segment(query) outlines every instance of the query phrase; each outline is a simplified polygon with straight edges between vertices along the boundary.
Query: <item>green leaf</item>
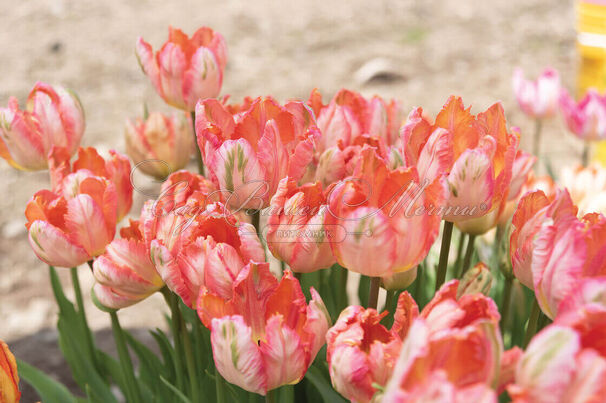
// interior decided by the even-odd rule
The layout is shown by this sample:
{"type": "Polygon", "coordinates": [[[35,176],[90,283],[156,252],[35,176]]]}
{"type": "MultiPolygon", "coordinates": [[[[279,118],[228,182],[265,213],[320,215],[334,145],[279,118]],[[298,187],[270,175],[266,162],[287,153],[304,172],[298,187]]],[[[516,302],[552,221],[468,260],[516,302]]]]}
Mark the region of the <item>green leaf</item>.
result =
{"type": "Polygon", "coordinates": [[[18,359],[17,358],[18,371],[20,376],[29,384],[34,388],[44,403],[76,403],[76,399],[65,386],[51,378],[40,370],[18,359]]]}
{"type": "Polygon", "coordinates": [[[325,403],[342,402],[348,402],[344,398],[333,389],[330,383],[322,374],[321,370],[316,366],[312,365],[308,370],[305,376],[315,387],[321,395],[325,403]]]}
{"type": "Polygon", "coordinates": [[[188,398],[180,391],[173,385],[163,377],[161,376],[160,375],[160,379],[162,383],[166,385],[169,389],[171,389],[180,400],[185,403],[191,403],[191,400],[188,398]]]}

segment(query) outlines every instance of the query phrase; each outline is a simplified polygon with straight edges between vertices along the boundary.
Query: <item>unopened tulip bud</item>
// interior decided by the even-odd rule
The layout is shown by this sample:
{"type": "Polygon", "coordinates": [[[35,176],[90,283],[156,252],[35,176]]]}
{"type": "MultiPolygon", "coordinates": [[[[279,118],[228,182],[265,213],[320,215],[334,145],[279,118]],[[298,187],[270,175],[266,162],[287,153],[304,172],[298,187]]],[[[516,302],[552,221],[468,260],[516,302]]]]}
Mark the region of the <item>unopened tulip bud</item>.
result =
{"type": "Polygon", "coordinates": [[[413,268],[404,272],[394,274],[390,276],[386,276],[382,278],[382,287],[387,290],[400,290],[405,289],[411,285],[415,281],[417,277],[417,267],[413,268]]]}
{"type": "Polygon", "coordinates": [[[493,278],[489,268],[484,263],[480,262],[465,273],[462,279],[460,280],[457,291],[457,298],[466,295],[481,293],[487,296],[491,287],[493,278]]]}

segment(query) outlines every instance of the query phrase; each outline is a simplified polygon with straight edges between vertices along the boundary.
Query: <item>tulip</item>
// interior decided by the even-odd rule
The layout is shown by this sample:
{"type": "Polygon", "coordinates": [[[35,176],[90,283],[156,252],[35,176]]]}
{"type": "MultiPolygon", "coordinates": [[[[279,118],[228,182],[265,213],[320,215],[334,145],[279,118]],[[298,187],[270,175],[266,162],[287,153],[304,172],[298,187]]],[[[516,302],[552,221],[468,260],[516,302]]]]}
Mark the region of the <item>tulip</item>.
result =
{"type": "Polygon", "coordinates": [[[535,81],[525,80],[523,70],[519,68],[515,70],[513,77],[513,90],[517,101],[520,107],[525,114],[533,118],[541,119],[553,116],[557,112],[560,92],[560,78],[558,72],[552,68],[548,68],[543,71],[535,81]]]}
{"type": "Polygon", "coordinates": [[[397,332],[385,328],[380,322],[387,313],[379,314],[375,309],[365,309],[359,306],[349,306],[340,315],[336,323],[327,333],[327,359],[332,385],[342,395],[353,402],[369,402],[373,397],[376,391],[373,385],[385,385],[392,371],[402,342],[397,332]]]}
{"type": "Polygon", "coordinates": [[[59,194],[68,199],[75,196],[78,185],[73,181],[79,177],[78,172],[86,172],[87,176],[92,175],[105,179],[112,183],[116,193],[117,207],[117,220],[120,221],[131,209],[133,198],[133,187],[130,180],[131,166],[126,156],[113,150],[109,150],[110,158],[106,160],[100,156],[96,149],[91,147],[78,149],[77,159],[70,165],[70,157],[64,148],[53,147],[49,154],[49,167],[53,192],[59,194]]]}
{"type": "Polygon", "coordinates": [[[220,203],[208,205],[206,210],[194,213],[190,218],[184,217],[162,222],[150,211],[148,202],[142,214],[143,224],[148,229],[156,227],[156,232],[150,243],[151,259],[162,279],[171,290],[181,297],[186,305],[195,308],[196,300],[201,286],[205,285],[208,289],[223,297],[231,296],[232,286],[239,273],[249,261],[265,261],[265,253],[255,229],[251,224],[238,222],[234,216],[220,203]],[[167,221],[170,226],[166,226],[167,221]]]}
{"type": "Polygon", "coordinates": [[[29,242],[39,259],[52,266],[67,267],[75,267],[103,253],[107,244],[111,242],[114,237],[117,219],[117,197],[114,184],[105,178],[92,175],[88,170],[80,170],[65,177],[64,181],[71,194],[65,197],[48,190],[38,191],[27,204],[25,214],[28,221],[26,226],[29,231],[29,242]]]}
{"type": "Polygon", "coordinates": [[[367,99],[353,91],[343,89],[336,93],[328,105],[322,104],[322,96],[318,90],[312,91],[308,103],[313,110],[317,120],[317,125],[322,134],[316,150],[319,156],[327,149],[340,143],[345,147],[351,145],[361,134],[383,140],[389,146],[394,145],[398,140],[398,131],[402,116],[401,104],[395,100],[386,101],[377,96],[367,99]]]}
{"type": "Polygon", "coordinates": [[[535,185],[530,182],[532,175],[532,169],[537,160],[536,157],[522,150],[518,150],[512,169],[512,178],[505,205],[497,219],[499,225],[506,225],[512,217],[515,210],[521,197],[529,187],[533,187],[534,190],[535,185]]]}
{"type": "Polygon", "coordinates": [[[143,71],[150,79],[157,93],[170,105],[188,111],[193,111],[199,99],[213,98],[219,95],[223,79],[223,75],[227,61],[227,50],[225,41],[222,35],[207,27],[201,27],[190,38],[179,29],[169,28],[169,37],[160,50],[154,54],[151,45],[139,37],[136,46],[136,53],[138,61],[143,71]]]}
{"type": "Polygon", "coordinates": [[[127,153],[142,172],[159,179],[165,179],[169,174],[186,166],[190,159],[193,149],[193,135],[188,116],[175,114],[168,116],[158,113],[152,113],[143,120],[138,118],[133,122],[127,119],[125,135],[127,153]]]}
{"type": "Polygon", "coordinates": [[[457,298],[467,294],[473,294],[480,293],[486,295],[489,293],[492,285],[493,278],[489,268],[484,263],[480,262],[470,269],[466,271],[459,283],[457,291],[457,298]]]}
{"type": "Polygon", "coordinates": [[[518,131],[507,132],[506,122],[501,104],[497,103],[475,117],[469,110],[464,108],[461,98],[451,96],[432,124],[424,115],[421,107],[413,110],[401,130],[404,146],[403,153],[405,166],[416,166],[421,178],[431,180],[446,174],[449,192],[447,207],[443,212],[445,220],[453,222],[464,232],[474,235],[481,235],[496,225],[498,217],[504,208],[512,178],[512,172],[519,141],[518,131]]]}
{"type": "Polygon", "coordinates": [[[606,170],[600,165],[594,164],[588,167],[565,167],[562,171],[559,182],[562,186],[567,188],[574,203],[578,206],[580,214],[595,212],[606,213],[606,170]]]}
{"type": "Polygon", "coordinates": [[[74,154],[80,143],[85,127],[83,110],[79,100],[75,94],[61,87],[53,87],[48,84],[37,82],[28,97],[25,110],[20,110],[16,98],[11,97],[7,108],[0,108],[0,157],[4,158],[12,167],[22,170],[42,170],[48,168],[48,154],[52,146],[65,147],[69,157],[74,154]]]}
{"type": "Polygon", "coordinates": [[[514,227],[510,242],[510,250],[514,275],[527,287],[534,289],[537,300],[543,312],[552,319],[556,316],[559,304],[568,296],[577,291],[580,282],[584,279],[606,275],[606,266],[602,257],[606,232],[606,217],[596,213],[587,214],[581,218],[577,218],[577,207],[573,204],[569,194],[566,190],[557,192],[554,199],[550,200],[540,191],[529,193],[523,197],[512,221],[514,227]]]}
{"type": "Polygon", "coordinates": [[[324,225],[324,218],[326,207],[326,199],[319,182],[306,184],[298,188],[296,182],[287,177],[280,181],[276,193],[271,200],[268,214],[266,238],[269,249],[276,258],[285,262],[295,272],[310,272],[325,268],[331,267],[336,261],[331,251],[330,242],[338,242],[336,231],[324,225]]]}
{"type": "Polygon", "coordinates": [[[514,402],[534,403],[543,402],[602,402],[606,387],[603,381],[606,377],[606,352],[603,341],[606,334],[606,307],[586,306],[560,318],[537,334],[531,341],[528,347],[518,362],[515,375],[515,383],[506,388],[514,402]]]}
{"type": "Polygon", "coordinates": [[[0,340],[0,402],[5,403],[15,403],[19,402],[21,394],[19,390],[19,378],[15,358],[4,341],[0,340]]]}
{"type": "Polygon", "coordinates": [[[571,312],[574,314],[579,312],[584,307],[590,307],[595,304],[599,307],[606,308],[606,276],[598,276],[598,277],[582,279],[577,287],[576,291],[567,296],[560,304],[558,308],[558,316],[562,317],[571,312]]]}
{"type": "Polygon", "coordinates": [[[284,385],[297,383],[301,380],[325,341],[325,336],[330,323],[330,318],[319,294],[311,287],[311,301],[307,304],[299,283],[290,271],[286,271],[279,283],[269,270],[269,264],[251,262],[242,269],[232,287],[232,291],[227,299],[205,287],[201,290],[197,308],[200,319],[211,331],[211,342],[216,369],[226,380],[248,391],[265,395],[269,391],[284,385]]]}
{"type": "MultiPolygon", "coordinates": [[[[481,354],[474,354],[475,360],[466,359],[468,373],[467,380],[477,382],[481,380],[488,385],[496,382],[502,345],[498,328],[499,316],[496,306],[492,300],[481,294],[468,294],[458,297],[456,292],[460,287],[458,280],[452,280],[441,287],[432,300],[420,313],[417,305],[408,292],[400,294],[394,316],[394,324],[389,331],[379,322],[387,313],[378,314],[375,309],[367,309],[357,306],[351,306],[345,309],[327,335],[327,359],[332,382],[336,390],[348,399],[357,402],[368,402],[376,396],[377,386],[382,387],[398,372],[394,367],[401,350],[410,342],[415,324],[419,320],[423,321],[426,334],[423,339],[430,339],[436,348],[444,349],[443,356],[447,356],[446,349],[450,342],[468,337],[475,340],[470,334],[481,333],[481,354]]],[[[454,372],[457,364],[456,358],[450,361],[454,372]]],[[[455,377],[462,370],[456,369],[455,377]]]]}
{"type": "Polygon", "coordinates": [[[332,250],[340,265],[350,270],[373,277],[383,277],[413,269],[425,258],[439,231],[440,216],[434,209],[443,204],[446,192],[444,182],[439,178],[431,183],[421,183],[415,167],[389,170],[384,160],[379,157],[373,148],[365,146],[360,160],[352,177],[338,183],[332,190],[328,199],[329,207],[325,219],[326,226],[338,230],[343,234],[342,241],[331,243],[332,250]]]}
{"type": "Polygon", "coordinates": [[[458,403],[467,402],[497,403],[497,396],[492,387],[498,368],[500,357],[500,347],[492,338],[494,331],[494,323],[484,321],[473,327],[448,331],[442,334],[431,336],[429,320],[420,318],[415,320],[403,345],[391,377],[385,388],[381,401],[399,403],[410,402],[421,403],[433,401],[458,403]]]}
{"type": "Polygon", "coordinates": [[[523,354],[523,350],[516,346],[504,352],[501,358],[500,368],[499,372],[497,393],[500,394],[507,389],[507,387],[515,381],[515,372],[521,357],[523,354]]]}
{"type": "Polygon", "coordinates": [[[271,198],[275,193],[279,182],[285,175],[297,181],[303,176],[309,163],[312,159],[315,139],[319,134],[314,125],[313,114],[300,102],[290,102],[282,106],[271,98],[256,98],[248,109],[228,108],[217,100],[209,99],[200,101],[196,108],[196,129],[198,144],[212,180],[223,192],[228,193],[226,204],[233,209],[261,209],[267,207],[271,198]]]}
{"type": "Polygon", "coordinates": [[[560,96],[560,109],[569,131],[579,138],[586,141],[592,141],[601,140],[606,138],[606,97],[601,96],[596,90],[589,89],[582,100],[576,103],[567,91],[563,90],[560,96]]]}
{"type": "Polygon", "coordinates": [[[93,272],[96,282],[93,289],[94,295],[102,306],[113,309],[118,309],[130,306],[146,298],[163,287],[164,283],[156,271],[150,257],[149,251],[141,233],[139,222],[131,220],[129,226],[121,229],[121,239],[114,240],[107,247],[105,253],[98,257],[93,264],[93,272]]]}

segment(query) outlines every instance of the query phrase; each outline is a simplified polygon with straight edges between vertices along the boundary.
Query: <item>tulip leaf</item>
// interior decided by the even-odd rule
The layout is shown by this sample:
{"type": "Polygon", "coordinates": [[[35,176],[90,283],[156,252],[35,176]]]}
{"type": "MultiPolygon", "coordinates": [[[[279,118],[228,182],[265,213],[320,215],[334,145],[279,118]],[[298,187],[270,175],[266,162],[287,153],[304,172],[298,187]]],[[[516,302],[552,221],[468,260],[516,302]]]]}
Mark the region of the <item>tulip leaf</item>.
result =
{"type": "Polygon", "coordinates": [[[308,370],[305,376],[315,387],[321,395],[325,403],[342,402],[348,402],[344,398],[333,389],[329,381],[322,375],[322,371],[316,366],[312,365],[308,370]]]}
{"type": "Polygon", "coordinates": [[[18,359],[17,358],[18,372],[21,377],[36,390],[42,401],[46,403],[76,403],[76,399],[65,386],[50,377],[36,368],[18,359]]]}
{"type": "Polygon", "coordinates": [[[191,403],[191,400],[188,398],[180,391],[173,385],[162,376],[160,376],[160,378],[161,382],[174,392],[174,393],[179,399],[181,401],[185,403],[191,403]]]}

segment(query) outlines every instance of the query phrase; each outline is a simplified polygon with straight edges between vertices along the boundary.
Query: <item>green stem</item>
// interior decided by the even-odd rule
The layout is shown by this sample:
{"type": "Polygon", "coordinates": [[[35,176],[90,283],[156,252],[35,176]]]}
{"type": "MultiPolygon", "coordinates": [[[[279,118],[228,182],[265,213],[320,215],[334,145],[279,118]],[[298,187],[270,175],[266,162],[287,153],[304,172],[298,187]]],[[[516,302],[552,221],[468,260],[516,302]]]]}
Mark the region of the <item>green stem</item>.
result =
{"type": "Polygon", "coordinates": [[[393,302],[393,299],[395,295],[395,291],[393,290],[387,290],[386,295],[386,299],[385,306],[384,310],[390,310],[390,314],[391,312],[391,306],[393,302]]]}
{"type": "Polygon", "coordinates": [[[252,225],[254,226],[258,236],[260,236],[260,210],[255,210],[252,215],[252,225]]]}
{"type": "Polygon", "coordinates": [[[194,358],[194,354],[190,337],[189,333],[183,320],[180,320],[181,329],[181,333],[183,337],[184,351],[186,359],[186,363],[189,375],[191,390],[192,398],[192,402],[196,403],[199,402],[199,397],[197,376],[195,363],[194,358]]]}
{"type": "Polygon", "coordinates": [[[461,276],[463,276],[465,273],[469,268],[473,254],[474,250],[474,243],[476,236],[471,234],[470,233],[468,243],[465,255],[462,268],[461,276]]]}
{"type": "Polygon", "coordinates": [[[224,403],[226,402],[225,393],[225,386],[223,378],[217,369],[215,369],[215,387],[216,391],[217,403],[224,403]]]}
{"type": "Polygon", "coordinates": [[[275,395],[275,390],[271,390],[266,392],[265,399],[266,403],[274,403],[276,402],[275,395]]]}
{"type": "Polygon", "coordinates": [[[197,140],[196,130],[195,125],[195,112],[191,110],[190,115],[191,117],[193,130],[194,140],[196,147],[196,156],[198,167],[198,171],[200,175],[204,175],[204,167],[201,150],[199,147],[197,140]]]}
{"type": "Polygon", "coordinates": [[[448,265],[448,260],[453,228],[454,227],[453,223],[448,221],[444,221],[441,247],[435,288],[436,291],[441,287],[444,282],[446,278],[446,274],[448,265]]]}
{"type": "Polygon", "coordinates": [[[339,312],[343,310],[344,308],[348,306],[347,285],[348,279],[348,275],[349,271],[343,267],[339,265],[340,266],[336,266],[339,271],[340,269],[339,284],[339,312]]]}
{"type": "Polygon", "coordinates": [[[184,390],[184,380],[183,367],[181,359],[182,355],[181,337],[179,335],[180,329],[181,315],[179,310],[177,297],[165,286],[161,291],[171,311],[171,330],[173,337],[175,353],[173,357],[176,370],[176,377],[177,387],[180,391],[184,390]]]}
{"type": "Polygon", "coordinates": [[[508,276],[505,279],[501,309],[502,309],[501,326],[502,333],[504,334],[508,324],[511,301],[513,278],[514,277],[508,276]]]}
{"type": "Polygon", "coordinates": [[[141,402],[142,400],[137,381],[135,377],[134,368],[127,347],[123,331],[120,325],[116,311],[110,313],[112,325],[112,329],[116,345],[118,351],[119,359],[127,389],[126,393],[130,396],[126,400],[134,402],[141,402]]]}
{"type": "Polygon", "coordinates": [[[460,235],[459,240],[457,248],[457,253],[453,273],[454,271],[454,274],[458,279],[459,275],[463,257],[463,249],[467,235],[466,233],[460,232],[459,231],[460,235]]]}
{"type": "Polygon", "coordinates": [[[72,281],[77,305],[78,309],[78,315],[81,325],[86,336],[86,347],[91,358],[93,366],[98,369],[96,353],[93,339],[91,331],[88,325],[81,290],[78,273],[76,267],[71,269],[71,277],[72,281]]]}
{"type": "Polygon", "coordinates": [[[370,308],[377,309],[378,297],[380,284],[381,282],[381,278],[379,277],[370,277],[370,284],[367,308],[370,308]]]}
{"type": "Polygon", "coordinates": [[[538,159],[540,156],[539,154],[540,152],[541,135],[542,129],[542,120],[540,119],[536,119],[535,122],[534,145],[533,143],[533,153],[538,159]]]}
{"type": "Polygon", "coordinates": [[[584,143],[582,155],[581,160],[583,167],[587,167],[589,163],[590,145],[591,144],[587,141],[584,142],[584,143]]]}
{"type": "Polygon", "coordinates": [[[539,318],[541,311],[538,302],[535,297],[533,304],[527,326],[523,347],[526,348],[528,344],[536,332],[539,318]]]}

